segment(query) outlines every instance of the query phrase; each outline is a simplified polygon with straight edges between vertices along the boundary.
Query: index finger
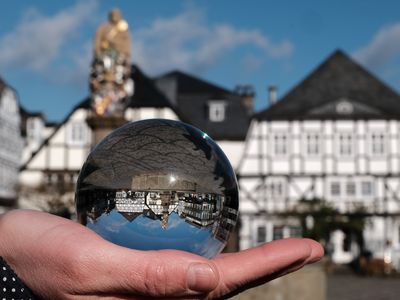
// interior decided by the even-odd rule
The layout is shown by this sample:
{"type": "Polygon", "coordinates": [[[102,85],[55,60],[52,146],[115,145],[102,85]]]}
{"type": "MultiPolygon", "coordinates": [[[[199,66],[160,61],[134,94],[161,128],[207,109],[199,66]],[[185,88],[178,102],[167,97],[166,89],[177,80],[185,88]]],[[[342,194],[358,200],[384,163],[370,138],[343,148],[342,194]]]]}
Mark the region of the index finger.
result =
{"type": "Polygon", "coordinates": [[[320,244],[314,241],[307,239],[285,239],[272,242],[263,245],[236,253],[227,254],[221,255],[213,260],[220,275],[220,282],[217,288],[213,291],[212,296],[214,298],[257,285],[278,277],[284,273],[300,268],[307,263],[318,260],[323,254],[323,250],[320,244]]]}

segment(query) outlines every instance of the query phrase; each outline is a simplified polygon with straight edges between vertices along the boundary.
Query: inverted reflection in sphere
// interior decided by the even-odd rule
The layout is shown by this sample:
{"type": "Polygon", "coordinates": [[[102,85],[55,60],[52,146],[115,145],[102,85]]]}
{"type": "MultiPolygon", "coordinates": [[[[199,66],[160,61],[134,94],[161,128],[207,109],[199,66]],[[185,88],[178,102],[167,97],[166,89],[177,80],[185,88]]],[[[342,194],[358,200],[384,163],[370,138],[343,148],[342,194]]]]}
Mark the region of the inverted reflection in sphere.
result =
{"type": "Polygon", "coordinates": [[[151,119],[127,124],[111,133],[91,152],[82,168],[78,181],[76,196],[77,213],[79,221],[96,232],[104,238],[119,245],[139,250],[176,249],[192,252],[209,258],[213,257],[221,251],[236,223],[238,211],[238,190],[235,174],[226,156],[215,142],[206,134],[192,126],[177,121],[158,119],[151,119]]]}

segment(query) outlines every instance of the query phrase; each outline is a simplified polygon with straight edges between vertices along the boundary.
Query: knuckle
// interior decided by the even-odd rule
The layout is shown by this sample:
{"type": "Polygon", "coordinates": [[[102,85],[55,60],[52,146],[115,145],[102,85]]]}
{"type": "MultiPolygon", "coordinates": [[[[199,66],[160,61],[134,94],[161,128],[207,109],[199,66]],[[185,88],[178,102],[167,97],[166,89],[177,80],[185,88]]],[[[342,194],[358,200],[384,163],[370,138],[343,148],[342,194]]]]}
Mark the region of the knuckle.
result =
{"type": "Polygon", "coordinates": [[[165,281],[166,277],[164,268],[163,264],[154,262],[152,263],[148,263],[145,268],[145,276],[144,281],[146,289],[147,292],[152,296],[165,296],[166,292],[165,281]]]}
{"type": "Polygon", "coordinates": [[[165,262],[159,261],[148,263],[145,269],[145,277],[144,279],[146,291],[152,296],[165,297],[175,293],[179,290],[185,290],[185,287],[181,287],[177,286],[178,281],[173,280],[173,275],[170,271],[165,262]]]}

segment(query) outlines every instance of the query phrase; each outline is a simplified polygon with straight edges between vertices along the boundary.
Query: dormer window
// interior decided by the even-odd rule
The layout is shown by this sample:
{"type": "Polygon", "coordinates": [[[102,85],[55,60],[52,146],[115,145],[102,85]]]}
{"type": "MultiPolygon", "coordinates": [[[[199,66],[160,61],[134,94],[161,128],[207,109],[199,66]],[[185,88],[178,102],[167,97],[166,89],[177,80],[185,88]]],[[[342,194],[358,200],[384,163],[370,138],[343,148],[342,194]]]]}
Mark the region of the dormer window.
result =
{"type": "Polygon", "coordinates": [[[225,120],[226,101],[211,101],[208,103],[209,111],[209,120],[213,122],[221,122],[225,120]]]}
{"type": "Polygon", "coordinates": [[[350,101],[343,100],[338,103],[337,102],[336,109],[337,113],[341,115],[349,115],[353,113],[354,109],[352,103],[348,102],[350,101]]]}

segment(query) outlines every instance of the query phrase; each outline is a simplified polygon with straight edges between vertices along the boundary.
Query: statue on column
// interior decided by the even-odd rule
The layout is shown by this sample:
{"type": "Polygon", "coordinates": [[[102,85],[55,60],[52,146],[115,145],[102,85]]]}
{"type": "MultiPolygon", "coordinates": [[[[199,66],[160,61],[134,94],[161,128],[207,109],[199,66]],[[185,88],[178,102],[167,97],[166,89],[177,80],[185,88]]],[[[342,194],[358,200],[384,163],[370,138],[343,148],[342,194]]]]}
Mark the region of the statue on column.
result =
{"type": "Polygon", "coordinates": [[[90,81],[90,87],[92,94],[92,103],[93,109],[98,116],[109,116],[122,115],[124,108],[126,99],[133,94],[133,82],[130,77],[131,67],[130,63],[131,49],[131,41],[128,24],[122,17],[121,12],[117,9],[113,9],[109,14],[109,20],[98,27],[94,41],[94,57],[91,68],[90,81]]]}

